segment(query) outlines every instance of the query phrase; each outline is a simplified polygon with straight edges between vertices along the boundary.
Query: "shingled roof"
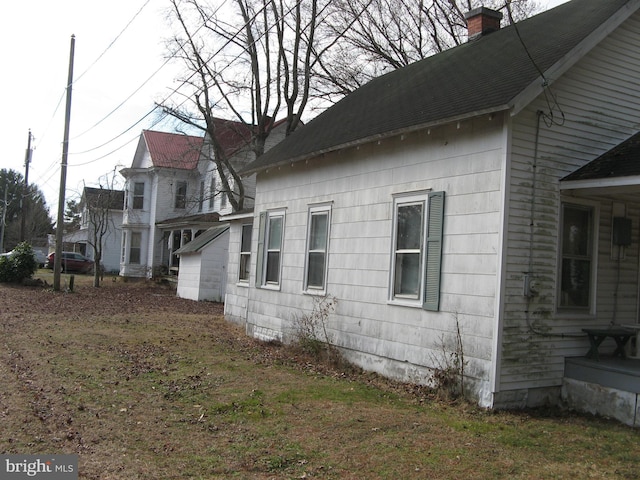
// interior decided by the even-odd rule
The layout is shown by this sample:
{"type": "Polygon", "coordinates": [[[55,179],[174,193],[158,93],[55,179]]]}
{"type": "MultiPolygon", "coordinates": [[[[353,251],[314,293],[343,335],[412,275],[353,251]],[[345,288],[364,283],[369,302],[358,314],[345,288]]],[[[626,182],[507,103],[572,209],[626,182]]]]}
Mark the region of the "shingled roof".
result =
{"type": "Polygon", "coordinates": [[[575,181],[604,179],[617,177],[634,176],[640,175],[640,134],[639,132],[604,154],[565,177],[560,181],[575,181]]]}
{"type": "Polygon", "coordinates": [[[510,26],[374,79],[347,96],[253,162],[242,173],[246,175],[277,165],[288,164],[344,148],[442,123],[512,108],[519,94],[537,82],[541,89],[542,81],[539,69],[545,72],[565,58],[569,53],[626,5],[633,9],[639,8],[637,0],[574,0],[518,23],[517,28],[510,26]]]}
{"type": "Polygon", "coordinates": [[[89,208],[109,206],[109,209],[122,211],[124,207],[124,191],[89,187],[84,187],[83,196],[83,200],[89,208]]]}

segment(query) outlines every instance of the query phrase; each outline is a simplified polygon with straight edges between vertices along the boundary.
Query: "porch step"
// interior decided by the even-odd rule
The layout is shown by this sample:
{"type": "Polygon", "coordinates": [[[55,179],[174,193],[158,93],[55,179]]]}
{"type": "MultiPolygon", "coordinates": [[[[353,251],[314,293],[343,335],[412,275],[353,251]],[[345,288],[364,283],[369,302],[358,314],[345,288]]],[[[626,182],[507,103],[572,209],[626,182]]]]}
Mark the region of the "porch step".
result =
{"type": "Polygon", "coordinates": [[[565,377],[623,391],[640,394],[640,359],[633,358],[605,357],[601,357],[599,361],[582,357],[565,358],[565,377]]]}

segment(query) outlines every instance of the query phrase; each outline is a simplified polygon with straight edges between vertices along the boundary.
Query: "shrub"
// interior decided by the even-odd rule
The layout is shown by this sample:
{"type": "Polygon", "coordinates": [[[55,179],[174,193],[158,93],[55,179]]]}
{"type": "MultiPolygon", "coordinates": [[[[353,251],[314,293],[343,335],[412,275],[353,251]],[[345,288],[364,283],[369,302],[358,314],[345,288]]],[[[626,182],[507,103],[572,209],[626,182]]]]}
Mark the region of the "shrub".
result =
{"type": "Polygon", "coordinates": [[[32,247],[28,243],[23,242],[16,246],[11,255],[0,257],[0,282],[10,282],[17,283],[32,277],[37,270],[38,265],[32,247]]]}
{"type": "Polygon", "coordinates": [[[313,303],[312,311],[293,315],[294,341],[304,352],[312,355],[317,358],[321,358],[323,353],[329,357],[337,355],[337,351],[332,345],[331,336],[327,331],[327,324],[329,317],[334,310],[337,303],[337,299],[329,295],[312,297],[313,303]]]}

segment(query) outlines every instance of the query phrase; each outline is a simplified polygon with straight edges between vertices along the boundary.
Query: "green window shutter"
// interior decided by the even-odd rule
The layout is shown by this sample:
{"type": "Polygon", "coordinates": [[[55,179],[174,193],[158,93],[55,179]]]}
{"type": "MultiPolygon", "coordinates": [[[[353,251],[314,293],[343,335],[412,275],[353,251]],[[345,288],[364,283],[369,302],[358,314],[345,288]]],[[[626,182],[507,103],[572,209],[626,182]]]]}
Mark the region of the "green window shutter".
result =
{"type": "Polygon", "coordinates": [[[425,281],[423,305],[423,309],[433,311],[439,311],[441,267],[444,214],[444,192],[433,192],[429,194],[427,235],[425,255],[425,281]]]}
{"type": "Polygon", "coordinates": [[[259,230],[257,251],[256,264],[256,286],[262,285],[263,281],[264,252],[265,226],[266,228],[266,212],[261,212],[259,219],[259,230]]]}

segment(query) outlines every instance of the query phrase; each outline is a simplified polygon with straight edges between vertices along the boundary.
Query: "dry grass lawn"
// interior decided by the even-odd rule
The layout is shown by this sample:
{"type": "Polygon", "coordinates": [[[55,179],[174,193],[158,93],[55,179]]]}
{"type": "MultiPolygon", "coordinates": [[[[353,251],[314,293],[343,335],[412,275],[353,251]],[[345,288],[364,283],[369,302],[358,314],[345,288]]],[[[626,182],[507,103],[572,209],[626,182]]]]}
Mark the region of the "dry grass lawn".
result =
{"type": "Polygon", "coordinates": [[[147,283],[126,283],[108,278],[100,289],[91,288],[89,277],[76,276],[74,293],[54,292],[50,289],[0,285],[0,453],[78,453],[81,479],[389,479],[573,479],[577,478],[640,479],[640,432],[606,420],[556,412],[488,412],[460,402],[446,402],[424,389],[390,383],[374,375],[317,365],[293,349],[253,341],[235,326],[222,321],[222,305],[177,299],[173,288],[147,283]]]}

